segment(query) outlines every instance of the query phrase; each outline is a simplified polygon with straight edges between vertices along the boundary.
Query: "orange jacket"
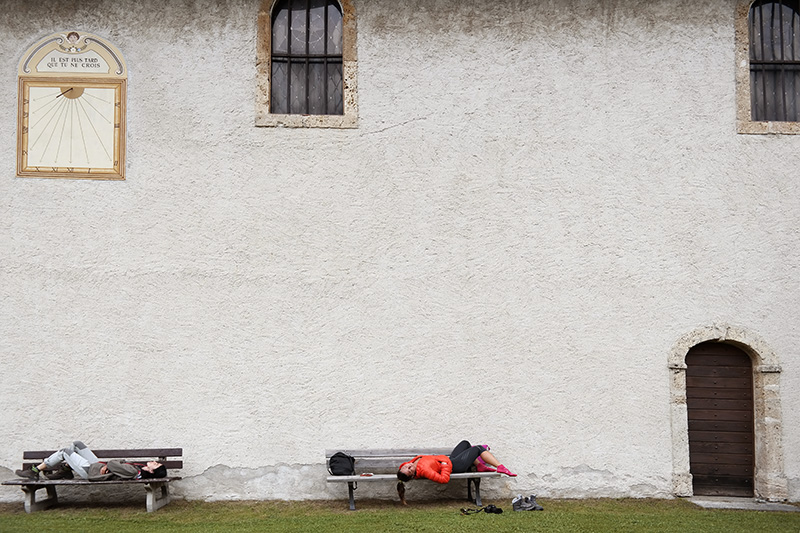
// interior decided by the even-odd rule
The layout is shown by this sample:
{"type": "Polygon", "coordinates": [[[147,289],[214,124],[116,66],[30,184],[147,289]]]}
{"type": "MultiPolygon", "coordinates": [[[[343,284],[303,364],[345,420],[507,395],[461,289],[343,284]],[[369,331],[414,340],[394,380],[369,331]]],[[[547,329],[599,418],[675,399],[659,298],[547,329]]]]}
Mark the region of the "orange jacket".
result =
{"type": "Polygon", "coordinates": [[[448,483],[452,470],[452,462],[446,455],[421,455],[415,457],[410,461],[402,464],[407,464],[417,460],[415,478],[424,477],[438,483],[448,483]]]}

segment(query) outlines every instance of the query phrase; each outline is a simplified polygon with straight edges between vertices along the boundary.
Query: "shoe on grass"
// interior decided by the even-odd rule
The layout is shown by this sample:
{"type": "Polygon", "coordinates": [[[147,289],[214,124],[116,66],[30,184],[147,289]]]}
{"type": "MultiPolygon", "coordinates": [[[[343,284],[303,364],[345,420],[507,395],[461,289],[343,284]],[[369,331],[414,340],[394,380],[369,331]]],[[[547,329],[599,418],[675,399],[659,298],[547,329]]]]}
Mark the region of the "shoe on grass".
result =
{"type": "Polygon", "coordinates": [[[535,495],[531,495],[524,500],[528,503],[527,504],[528,510],[535,511],[543,511],[543,507],[536,502],[536,497],[535,495]]]}
{"type": "Polygon", "coordinates": [[[521,495],[517,495],[512,501],[512,507],[514,511],[543,511],[543,507],[536,502],[535,495],[532,495],[528,497],[524,497],[521,495]]]}

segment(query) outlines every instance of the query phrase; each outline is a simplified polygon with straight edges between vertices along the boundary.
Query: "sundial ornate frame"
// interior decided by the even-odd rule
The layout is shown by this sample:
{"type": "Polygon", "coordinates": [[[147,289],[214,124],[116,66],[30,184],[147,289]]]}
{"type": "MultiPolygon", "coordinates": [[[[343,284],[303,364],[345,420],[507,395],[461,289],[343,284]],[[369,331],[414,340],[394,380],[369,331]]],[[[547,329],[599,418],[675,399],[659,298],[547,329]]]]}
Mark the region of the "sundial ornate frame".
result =
{"type": "Polygon", "coordinates": [[[73,31],[51,34],[27,50],[20,63],[18,73],[19,89],[17,144],[17,175],[21,177],[72,178],[123,180],[125,175],[125,145],[127,69],[120,53],[114,46],[95,35],[73,31]]]}

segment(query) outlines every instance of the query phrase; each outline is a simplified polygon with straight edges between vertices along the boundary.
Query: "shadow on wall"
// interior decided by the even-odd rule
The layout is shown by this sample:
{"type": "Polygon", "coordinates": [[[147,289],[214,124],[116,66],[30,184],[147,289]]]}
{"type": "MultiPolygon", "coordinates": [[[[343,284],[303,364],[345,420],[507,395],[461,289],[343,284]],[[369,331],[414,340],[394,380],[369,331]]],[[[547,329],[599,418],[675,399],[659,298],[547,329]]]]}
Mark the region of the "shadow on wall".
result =
{"type": "MultiPolygon", "coordinates": [[[[23,493],[18,487],[4,486],[0,488],[0,503],[23,502],[23,493]]],[[[0,482],[1,482],[17,478],[11,469],[0,467],[0,482]]]]}
{"type": "MultiPolygon", "coordinates": [[[[348,494],[347,484],[325,482],[329,472],[324,465],[280,465],[256,468],[242,468],[217,465],[209,468],[200,475],[188,477],[171,485],[171,494],[178,499],[213,501],[256,500],[305,500],[310,499],[341,500],[346,505],[348,494]]],[[[431,499],[456,499],[466,501],[466,481],[461,480],[449,484],[441,485],[425,481],[407,483],[407,496],[408,501],[431,499]]],[[[394,482],[363,484],[356,489],[358,498],[399,501],[394,482]]],[[[522,483],[516,482],[511,487],[508,480],[488,479],[481,484],[482,495],[486,498],[508,497],[522,483]]]]}

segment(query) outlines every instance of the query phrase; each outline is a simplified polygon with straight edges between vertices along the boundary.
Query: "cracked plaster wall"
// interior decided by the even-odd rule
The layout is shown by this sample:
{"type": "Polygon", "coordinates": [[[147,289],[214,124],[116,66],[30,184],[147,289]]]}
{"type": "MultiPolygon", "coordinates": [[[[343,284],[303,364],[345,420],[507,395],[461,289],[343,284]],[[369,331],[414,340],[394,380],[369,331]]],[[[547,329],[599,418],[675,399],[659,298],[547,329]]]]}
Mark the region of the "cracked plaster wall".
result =
{"type": "MultiPolygon", "coordinates": [[[[781,365],[784,449],[800,448],[800,358],[798,354],[798,137],[736,135],[734,84],[734,0],[707,2],[610,0],[553,2],[357,1],[359,110],[357,130],[254,128],[257,2],[230,0],[221,2],[63,2],[5,1],[2,30],[6,52],[0,60],[0,241],[3,250],[0,319],[1,478],[10,476],[25,449],[56,447],[77,437],[96,447],[183,446],[187,464],[175,494],[192,499],[345,498],[346,489],[325,486],[322,462],[325,448],[452,445],[462,438],[488,443],[520,477],[487,485],[488,498],[532,492],[545,496],[671,496],[672,486],[669,350],[682,335],[710,324],[733,324],[754,331],[772,347],[781,365]],[[25,49],[41,37],[64,28],[100,34],[121,49],[129,68],[126,182],[14,179],[17,63],[25,49]]],[[[790,499],[800,500],[800,457],[785,454],[790,499]]],[[[410,488],[415,497],[451,488],[410,488]]],[[[392,498],[393,487],[361,491],[392,498]]],[[[6,486],[0,499],[19,498],[6,486]]]]}

